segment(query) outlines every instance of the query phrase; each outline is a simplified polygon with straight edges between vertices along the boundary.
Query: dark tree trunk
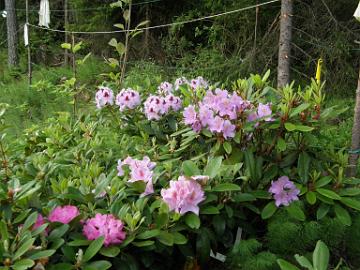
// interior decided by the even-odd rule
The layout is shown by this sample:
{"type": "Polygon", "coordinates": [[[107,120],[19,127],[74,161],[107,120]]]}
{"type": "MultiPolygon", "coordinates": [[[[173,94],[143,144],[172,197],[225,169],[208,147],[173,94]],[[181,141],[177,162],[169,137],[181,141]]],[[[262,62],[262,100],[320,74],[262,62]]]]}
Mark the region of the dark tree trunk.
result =
{"type": "Polygon", "coordinates": [[[350,177],[354,177],[356,176],[357,168],[357,162],[359,157],[360,139],[360,72],[359,70],[358,84],[356,92],[356,102],[354,112],[354,119],[352,131],[352,141],[351,150],[349,158],[349,167],[347,172],[347,176],[350,177]]]}
{"type": "Polygon", "coordinates": [[[5,9],[7,12],[7,28],[8,50],[8,63],[9,67],[17,66],[18,64],[18,54],[17,47],[18,43],[17,30],[17,23],[15,5],[15,0],[5,0],[5,9]]]}
{"type": "Polygon", "coordinates": [[[292,24],[293,4],[293,0],[282,0],[281,6],[280,29],[279,49],[278,62],[278,75],[277,86],[280,88],[285,86],[285,85],[290,83],[290,59],[291,51],[292,29],[292,24]]]}

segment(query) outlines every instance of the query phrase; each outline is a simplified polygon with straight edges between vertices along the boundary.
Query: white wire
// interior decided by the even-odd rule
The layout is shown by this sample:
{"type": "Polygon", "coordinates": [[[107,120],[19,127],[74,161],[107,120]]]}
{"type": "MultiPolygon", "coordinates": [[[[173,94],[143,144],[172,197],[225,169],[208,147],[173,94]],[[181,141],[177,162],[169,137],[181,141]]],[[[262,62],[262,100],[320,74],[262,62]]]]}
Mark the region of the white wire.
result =
{"type": "Polygon", "coordinates": [[[75,34],[106,34],[119,33],[132,32],[140,30],[155,29],[169,27],[173,26],[186,24],[214,18],[226,15],[232,14],[251,9],[277,2],[281,1],[279,0],[273,0],[266,2],[234,10],[217,14],[207,16],[193,19],[185,21],[171,23],[141,28],[137,28],[128,30],[104,31],[85,32],[81,31],[71,31],[61,30],[43,27],[31,24],[27,24],[32,27],[41,29],[54,32],[66,33],[75,34]]]}

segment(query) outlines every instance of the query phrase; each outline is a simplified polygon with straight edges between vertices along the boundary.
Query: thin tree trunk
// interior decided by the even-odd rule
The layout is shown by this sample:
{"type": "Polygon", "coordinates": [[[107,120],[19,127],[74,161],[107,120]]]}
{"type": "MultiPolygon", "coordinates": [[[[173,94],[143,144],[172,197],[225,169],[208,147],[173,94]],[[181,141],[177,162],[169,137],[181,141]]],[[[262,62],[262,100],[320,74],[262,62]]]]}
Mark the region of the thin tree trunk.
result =
{"type": "Polygon", "coordinates": [[[356,176],[357,168],[357,162],[359,157],[360,139],[360,72],[359,70],[358,84],[356,92],[356,102],[354,112],[354,119],[352,131],[352,141],[351,150],[349,158],[349,167],[347,172],[347,176],[350,177],[354,177],[356,176]]]}
{"type": "Polygon", "coordinates": [[[125,43],[125,52],[123,60],[123,62],[121,70],[120,84],[121,86],[125,77],[126,67],[128,59],[129,47],[130,32],[129,32],[131,25],[131,17],[132,7],[132,3],[130,0],[129,7],[129,18],[127,23],[125,43]]]}
{"type": "Polygon", "coordinates": [[[7,12],[7,28],[8,50],[8,63],[9,67],[17,66],[18,64],[18,52],[17,48],[18,44],[17,31],[17,22],[15,6],[15,0],[5,0],[5,9],[7,12]]]}
{"type": "Polygon", "coordinates": [[[277,84],[278,88],[284,87],[285,85],[290,83],[290,59],[291,51],[292,29],[292,24],[293,4],[293,0],[282,0],[281,7],[280,30],[279,48],[278,63],[278,77],[277,84]]]}
{"type": "MultiPolygon", "coordinates": [[[[68,29],[68,0],[64,0],[64,27],[66,32],[68,29]]],[[[65,66],[68,66],[69,60],[69,53],[67,49],[65,49],[64,58],[64,62],[65,66]]],[[[69,43],[68,37],[68,33],[65,32],[65,43],[69,43]]]]}

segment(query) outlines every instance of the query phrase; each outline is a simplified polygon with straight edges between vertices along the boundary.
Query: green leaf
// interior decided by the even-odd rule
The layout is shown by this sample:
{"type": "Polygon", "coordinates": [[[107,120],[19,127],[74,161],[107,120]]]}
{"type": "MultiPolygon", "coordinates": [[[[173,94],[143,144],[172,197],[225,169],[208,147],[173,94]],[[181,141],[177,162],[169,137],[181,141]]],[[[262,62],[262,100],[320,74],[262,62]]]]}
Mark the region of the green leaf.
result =
{"type": "Polygon", "coordinates": [[[355,199],[346,197],[342,197],[341,200],[342,203],[349,207],[354,209],[358,211],[360,211],[360,201],[355,199]]]}
{"type": "Polygon", "coordinates": [[[20,257],[29,250],[32,246],[35,240],[35,238],[31,238],[29,239],[22,244],[15,253],[12,259],[14,261],[20,257]]]}
{"type": "Polygon", "coordinates": [[[101,248],[103,246],[104,238],[103,236],[102,236],[98,238],[91,243],[85,252],[82,262],[86,262],[90,260],[93,256],[94,257],[101,248]]]}
{"type": "Polygon", "coordinates": [[[124,54],[126,50],[125,46],[122,42],[118,42],[115,48],[116,48],[117,51],[119,55],[120,55],[124,54]]]}
{"type": "Polygon", "coordinates": [[[314,205],[316,202],[317,198],[315,193],[311,191],[310,191],[306,193],[306,199],[309,204],[314,205]]]}
{"type": "Polygon", "coordinates": [[[272,201],[273,202],[269,202],[264,208],[261,213],[262,220],[263,218],[264,220],[269,218],[276,212],[277,208],[274,202],[272,201]]]}
{"type": "Polygon", "coordinates": [[[120,29],[124,30],[125,28],[123,24],[119,23],[118,24],[114,24],[114,26],[120,29]]]}
{"type": "Polygon", "coordinates": [[[173,236],[174,244],[181,245],[182,245],[186,244],[188,240],[187,239],[184,235],[178,232],[174,232],[173,234],[172,232],[173,236]]]}
{"type": "Polygon", "coordinates": [[[79,240],[70,241],[72,242],[66,243],[70,246],[87,246],[93,241],[89,240],[77,239],[79,240]]]}
{"type": "Polygon", "coordinates": [[[143,240],[146,239],[152,238],[158,236],[161,232],[160,230],[156,229],[152,230],[151,230],[143,232],[136,236],[138,237],[135,238],[143,240]]]}
{"type": "Polygon", "coordinates": [[[200,224],[201,224],[199,216],[191,212],[192,213],[187,213],[185,217],[185,223],[192,229],[198,229],[200,228],[200,224]]]}
{"type": "Polygon", "coordinates": [[[72,52],[75,53],[79,51],[81,49],[83,42],[82,41],[76,44],[75,45],[72,49],[72,52]]]}
{"type": "Polygon", "coordinates": [[[191,160],[187,160],[182,163],[182,171],[183,171],[185,176],[191,177],[192,176],[199,175],[201,174],[199,169],[196,164],[192,161],[191,160]]]}
{"type": "Polygon", "coordinates": [[[9,237],[6,223],[4,221],[0,220],[0,234],[1,238],[3,241],[8,240],[9,237]]]}
{"type": "Polygon", "coordinates": [[[280,138],[279,138],[277,142],[277,146],[276,147],[279,152],[282,152],[286,150],[287,146],[287,145],[284,139],[280,138]]]}
{"type": "Polygon", "coordinates": [[[305,215],[303,211],[298,204],[294,202],[285,208],[289,214],[291,216],[296,219],[301,221],[305,221],[306,218],[305,215]]]}
{"type": "Polygon", "coordinates": [[[296,130],[303,132],[309,132],[315,129],[313,128],[315,127],[312,127],[301,125],[296,125],[296,130]]]}
{"type": "Polygon", "coordinates": [[[118,43],[116,39],[114,38],[113,38],[109,41],[108,45],[113,46],[111,47],[116,47],[118,43]]]}
{"type": "Polygon", "coordinates": [[[293,108],[290,114],[290,118],[291,118],[298,115],[298,114],[302,112],[310,107],[310,104],[306,103],[302,103],[302,104],[295,108],[293,108]]]}
{"type": "Polygon", "coordinates": [[[118,256],[118,255],[120,252],[120,248],[116,246],[112,246],[108,247],[104,247],[100,249],[100,254],[104,256],[113,258],[114,257],[118,256]]]}
{"type": "MultiPolygon", "coordinates": [[[[246,193],[242,193],[235,195],[233,198],[234,201],[237,202],[243,202],[256,201],[256,197],[252,194],[246,193]]],[[[266,194],[267,196],[269,195],[267,194],[266,194]]]]}
{"type": "Polygon", "coordinates": [[[350,215],[348,211],[339,205],[337,204],[336,203],[334,207],[335,213],[336,215],[339,220],[346,226],[350,226],[352,222],[351,216],[350,215]]]}
{"type": "Polygon", "coordinates": [[[322,203],[318,209],[317,212],[317,220],[321,220],[322,218],[326,216],[330,209],[330,205],[323,203],[322,203]]]}
{"type": "Polygon", "coordinates": [[[41,258],[46,258],[52,256],[55,252],[57,250],[42,250],[44,251],[39,251],[32,254],[33,255],[28,256],[28,258],[33,260],[37,260],[41,258]]]}
{"type": "Polygon", "coordinates": [[[209,215],[215,215],[220,213],[218,208],[214,206],[207,206],[205,207],[200,210],[200,214],[209,215]]]}
{"type": "Polygon", "coordinates": [[[223,184],[219,184],[215,186],[212,190],[212,191],[217,192],[224,192],[235,191],[239,191],[241,190],[240,186],[236,185],[237,184],[227,183],[221,183],[223,184]]]}
{"type": "Polygon", "coordinates": [[[321,188],[317,188],[319,189],[316,189],[316,193],[317,192],[322,195],[328,198],[336,200],[341,200],[341,197],[336,193],[335,192],[328,189],[321,188]]]}
{"type": "Polygon", "coordinates": [[[292,264],[284,260],[280,259],[278,259],[277,262],[280,267],[281,270],[301,270],[292,264]]]}
{"type": "Polygon", "coordinates": [[[324,243],[320,240],[318,241],[313,254],[313,265],[316,270],[326,270],[328,269],[329,259],[329,250],[325,243],[324,243]]]}
{"type": "Polygon", "coordinates": [[[123,14],[123,19],[124,17],[125,21],[129,21],[130,17],[131,13],[130,15],[130,10],[128,9],[126,10],[125,10],[123,14]]]}
{"type": "Polygon", "coordinates": [[[305,184],[308,182],[309,176],[309,171],[311,159],[309,155],[305,152],[301,152],[298,159],[298,164],[297,166],[298,174],[300,177],[302,183],[305,184]]]}
{"type": "Polygon", "coordinates": [[[173,246],[174,242],[174,238],[172,234],[168,232],[164,231],[162,231],[157,237],[158,241],[165,245],[169,246],[173,246]]]}
{"type": "Polygon", "coordinates": [[[227,140],[226,142],[224,142],[223,146],[225,151],[226,151],[227,154],[231,154],[232,150],[231,142],[230,144],[227,140]]]}
{"type": "Polygon", "coordinates": [[[63,43],[62,45],[61,43],[61,48],[69,50],[71,50],[71,44],[69,43],[63,43]]]}
{"type": "Polygon", "coordinates": [[[204,174],[209,176],[211,178],[215,178],[218,174],[220,171],[221,166],[222,162],[222,158],[220,155],[219,157],[215,157],[209,160],[207,165],[206,166],[204,170],[204,174]]]}
{"type": "Polygon", "coordinates": [[[28,229],[34,225],[37,219],[38,214],[37,212],[33,212],[25,221],[21,230],[23,232],[28,229]]]}
{"type": "Polygon", "coordinates": [[[319,180],[315,182],[315,187],[318,188],[322,187],[328,184],[332,181],[332,178],[330,176],[326,176],[324,177],[323,177],[319,180]]]}
{"type": "Polygon", "coordinates": [[[84,268],[84,270],[100,270],[98,269],[104,270],[108,269],[113,265],[108,261],[102,260],[100,261],[95,261],[85,265],[84,268]]]}
{"type": "Polygon", "coordinates": [[[57,238],[61,238],[68,230],[69,229],[69,225],[68,224],[64,224],[55,229],[54,229],[50,234],[48,238],[50,242],[51,241],[57,238]]]}
{"type": "Polygon", "coordinates": [[[339,193],[340,196],[356,196],[360,195],[360,188],[344,188],[340,190],[339,193]]]}
{"type": "Polygon", "coordinates": [[[156,225],[158,229],[159,227],[159,229],[163,227],[168,223],[169,217],[167,213],[161,213],[156,217],[155,222],[156,225]]]}
{"type": "Polygon", "coordinates": [[[289,132],[296,130],[296,126],[294,124],[287,122],[286,121],[285,126],[286,130],[291,131],[289,132]]]}
{"type": "Polygon", "coordinates": [[[35,263],[33,260],[29,259],[23,259],[22,260],[15,262],[12,266],[11,265],[12,269],[17,270],[25,270],[32,267],[35,263]]]}
{"type": "Polygon", "coordinates": [[[132,242],[132,246],[133,245],[137,247],[144,247],[151,246],[155,244],[155,241],[151,240],[145,240],[147,241],[136,242],[132,242]]]}
{"type": "Polygon", "coordinates": [[[303,267],[308,269],[309,270],[313,270],[312,264],[311,263],[306,257],[298,255],[297,253],[295,256],[294,256],[297,262],[303,267]]]}

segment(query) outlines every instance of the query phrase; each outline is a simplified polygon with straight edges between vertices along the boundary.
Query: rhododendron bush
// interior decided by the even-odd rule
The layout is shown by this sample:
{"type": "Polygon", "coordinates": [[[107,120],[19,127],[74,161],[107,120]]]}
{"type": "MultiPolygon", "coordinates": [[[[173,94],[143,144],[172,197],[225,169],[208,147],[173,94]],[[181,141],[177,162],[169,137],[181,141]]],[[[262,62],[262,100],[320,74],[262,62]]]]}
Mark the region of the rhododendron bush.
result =
{"type": "MultiPolygon", "coordinates": [[[[256,75],[235,82],[227,90],[219,83],[213,84],[200,76],[194,79],[181,78],[145,89],[135,85],[122,89],[113,89],[111,83],[105,83],[97,89],[92,104],[93,108],[76,117],[64,112],[42,124],[29,128],[17,142],[1,139],[2,161],[0,196],[1,203],[0,214],[0,254],[4,269],[119,269],[174,269],[220,268],[241,269],[241,263],[234,264],[231,260],[242,241],[251,238],[262,239],[271,220],[284,213],[297,222],[319,221],[325,218],[337,218],[345,226],[351,226],[351,216],[360,209],[358,180],[344,177],[347,157],[343,152],[331,154],[317,147],[319,131],[324,124],[342,112],[342,107],[323,108],[324,96],[322,86],[314,82],[305,88],[295,90],[292,84],[279,91],[268,85],[268,73],[263,77],[256,75]]],[[[270,254],[275,258],[285,258],[282,254],[270,254]]],[[[274,265],[266,269],[279,269],[274,265]]]]}

